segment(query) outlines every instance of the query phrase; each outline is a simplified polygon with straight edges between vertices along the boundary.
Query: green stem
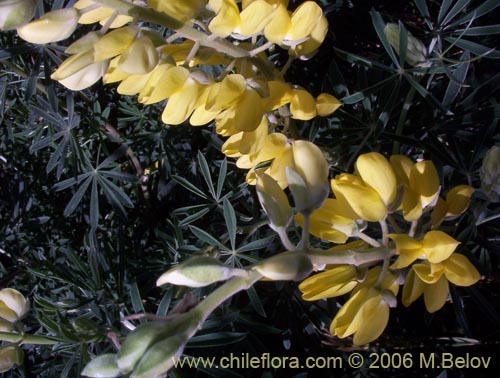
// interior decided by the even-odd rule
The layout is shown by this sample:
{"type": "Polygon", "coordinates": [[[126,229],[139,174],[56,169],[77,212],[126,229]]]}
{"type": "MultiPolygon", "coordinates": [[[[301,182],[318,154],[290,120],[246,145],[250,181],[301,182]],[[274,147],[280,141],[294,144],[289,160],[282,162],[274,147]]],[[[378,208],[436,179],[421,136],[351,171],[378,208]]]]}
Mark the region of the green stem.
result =
{"type": "Polygon", "coordinates": [[[408,236],[413,237],[415,236],[416,231],[418,224],[418,220],[415,220],[411,222],[411,224],[410,229],[408,233],[408,236]]]}
{"type": "Polygon", "coordinates": [[[314,265],[328,264],[341,265],[350,265],[359,266],[365,264],[388,259],[392,256],[392,252],[383,246],[378,248],[373,248],[366,250],[359,250],[351,249],[343,251],[339,251],[331,252],[326,250],[310,249],[306,251],[307,256],[309,257],[314,265]]]}
{"type": "Polygon", "coordinates": [[[382,245],[378,241],[365,234],[362,232],[356,232],[351,235],[354,237],[356,237],[364,241],[368,244],[374,247],[379,247],[382,245]]]}
{"type": "Polygon", "coordinates": [[[380,221],[379,220],[380,227],[381,225],[382,237],[382,241],[383,245],[387,247],[388,245],[388,236],[389,232],[387,223],[385,219],[384,219],[380,221]]]}
{"type": "Polygon", "coordinates": [[[62,341],[56,339],[49,336],[44,336],[28,334],[21,334],[6,332],[0,332],[0,340],[18,344],[44,345],[54,345],[62,341]]]}
{"type": "Polygon", "coordinates": [[[291,242],[289,238],[285,227],[280,227],[276,229],[275,230],[275,231],[278,235],[283,245],[288,251],[292,251],[296,250],[296,249],[295,245],[291,242]]]}
{"type": "Polygon", "coordinates": [[[306,250],[309,249],[310,239],[309,233],[310,227],[310,213],[302,213],[304,222],[303,223],[302,232],[302,236],[301,241],[302,249],[306,250]]]}
{"type": "Polygon", "coordinates": [[[222,303],[240,291],[249,289],[256,281],[262,278],[261,274],[254,270],[251,270],[247,277],[234,277],[222,285],[210,294],[192,310],[201,314],[200,324],[202,324],[214,310],[218,308],[222,303]]]}

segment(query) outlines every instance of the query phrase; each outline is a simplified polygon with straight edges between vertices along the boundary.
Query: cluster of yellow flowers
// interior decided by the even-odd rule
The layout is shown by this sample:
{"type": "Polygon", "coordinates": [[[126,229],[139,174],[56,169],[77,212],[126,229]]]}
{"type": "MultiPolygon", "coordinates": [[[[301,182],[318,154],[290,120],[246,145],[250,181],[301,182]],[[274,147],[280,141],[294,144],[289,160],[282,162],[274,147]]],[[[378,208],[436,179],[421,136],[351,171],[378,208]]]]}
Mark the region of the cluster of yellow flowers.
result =
{"type": "MultiPolygon", "coordinates": [[[[464,255],[454,252],[460,243],[444,232],[435,229],[445,219],[452,219],[463,213],[469,205],[473,188],[466,185],[457,186],[448,192],[445,200],[439,197],[441,189],[439,177],[432,161],[422,161],[415,163],[405,156],[393,155],[389,161],[379,153],[369,153],[360,156],[356,162],[356,174],[340,174],[330,182],[335,198],[328,198],[322,207],[310,215],[310,233],[326,240],[342,244],[350,237],[358,237],[362,240],[330,248],[331,253],[348,250],[366,251],[370,245],[386,251],[383,266],[370,264],[356,266],[343,264],[326,266],[326,270],[303,281],[299,287],[307,301],[340,296],[352,292],[350,299],[339,310],[330,327],[331,333],[340,337],[354,336],[354,343],[360,345],[377,339],[385,328],[389,318],[389,308],[396,306],[399,287],[403,283],[402,302],[407,307],[422,295],[428,312],[434,312],[442,308],[449,294],[449,282],[459,286],[469,286],[477,282],[480,276],[477,270],[464,255]],[[381,222],[382,243],[363,234],[367,222],[381,222]],[[404,221],[409,222],[406,234],[401,230],[404,226],[396,222],[394,216],[399,214],[404,221]],[[389,233],[386,221],[390,216],[396,233],[389,233]],[[420,227],[418,222],[431,212],[429,223],[420,227]],[[396,261],[389,263],[394,255],[396,261]]],[[[299,215],[298,222],[303,224],[304,217],[299,215]]]]}
{"type": "MultiPolygon", "coordinates": [[[[237,167],[248,170],[247,181],[256,185],[260,202],[287,251],[247,270],[230,270],[209,259],[199,259],[161,277],[158,284],[179,282],[197,287],[234,277],[244,283],[237,287],[247,287],[244,278],[293,279],[302,280],[314,269],[323,271],[304,280],[299,287],[307,301],[352,294],[338,312],[331,325],[331,333],[343,338],[354,334],[354,344],[364,344],[374,340],[382,333],[389,319],[389,308],[396,306],[399,287],[403,284],[402,303],[407,306],[423,295],[427,309],[433,313],[444,305],[449,291],[448,282],[462,286],[471,285],[479,279],[479,273],[466,257],[454,252],[459,243],[438,228],[443,221],[459,216],[468,208],[473,188],[463,185],[451,189],[443,200],[437,170],[431,161],[414,162],[406,156],[394,155],[388,160],[378,152],[361,155],[356,162],[354,174],[341,174],[330,181],[334,197],[329,199],[329,167],[321,150],[311,142],[288,139],[287,130],[291,119],[304,120],[332,114],[342,104],[334,97],[325,93],[314,96],[305,89],[286,82],[284,76],[288,64],[280,71],[269,62],[266,52],[276,45],[288,50],[290,60],[309,58],[324,40],[329,25],[320,7],[314,1],[304,1],[293,13],[287,10],[288,0],[149,0],[146,6],[123,0],[79,0],[71,7],[50,12],[31,23],[33,0],[15,0],[8,2],[26,5],[17,24],[7,16],[0,27],[15,27],[22,38],[34,43],[58,42],[71,36],[79,24],[102,24],[101,30],[90,32],[70,45],[66,51],[70,56],[51,76],[71,90],[83,90],[101,79],[107,84],[118,83],[117,93],[137,96],[140,103],[147,105],[167,101],[162,116],[163,123],[175,125],[187,122],[197,127],[214,121],[217,133],[228,138],[222,147],[223,154],[237,158],[237,167]],[[367,252],[370,248],[382,252],[372,261],[362,264],[348,263],[332,264],[328,262],[343,250],[367,252]],[[284,191],[288,187],[294,200],[295,220],[304,230],[301,244],[296,247],[288,239],[286,229],[294,218],[294,212],[284,191]],[[362,239],[319,252],[309,247],[309,234],[334,243],[346,243],[350,237],[362,239]],[[378,222],[381,227],[381,242],[364,233],[368,222],[378,222]],[[166,34],[146,27],[144,21],[164,26],[170,31],[166,34]],[[210,66],[222,67],[222,73],[215,77],[210,66]],[[212,272],[208,281],[198,273],[200,265],[203,273],[212,272]],[[390,234],[387,220],[395,231],[390,234]]],[[[116,355],[107,362],[117,365],[116,355]]],[[[184,338],[175,351],[183,349],[184,338]]],[[[225,299],[222,289],[217,300],[225,299]]]]}

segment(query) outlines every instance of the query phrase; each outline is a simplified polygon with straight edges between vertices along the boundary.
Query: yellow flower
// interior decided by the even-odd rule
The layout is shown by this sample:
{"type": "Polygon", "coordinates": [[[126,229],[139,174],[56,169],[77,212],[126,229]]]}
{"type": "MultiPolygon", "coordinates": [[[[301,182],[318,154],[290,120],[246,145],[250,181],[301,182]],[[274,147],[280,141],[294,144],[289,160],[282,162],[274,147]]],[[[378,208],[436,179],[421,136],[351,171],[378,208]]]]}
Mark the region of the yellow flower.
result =
{"type": "Polygon", "coordinates": [[[332,95],[325,93],[321,93],[316,100],[316,106],[317,114],[320,116],[326,117],[334,112],[342,105],[340,101],[332,95]]]}
{"type": "Polygon", "coordinates": [[[335,336],[344,338],[354,334],[353,343],[356,345],[364,345],[378,338],[382,333],[387,325],[389,318],[390,306],[386,301],[382,291],[376,288],[371,288],[365,287],[359,290],[344,304],[335,317],[330,326],[330,332],[335,336]]]}
{"type": "Polygon", "coordinates": [[[396,262],[390,266],[395,269],[400,269],[408,266],[416,260],[419,259],[426,259],[431,263],[439,263],[449,258],[460,243],[442,231],[430,231],[425,234],[422,241],[418,241],[405,234],[389,234],[388,236],[395,242],[399,256],[396,262]]]}
{"type": "Polygon", "coordinates": [[[139,32],[139,28],[135,26],[129,26],[113,30],[102,37],[94,44],[94,60],[97,61],[106,60],[122,54],[129,49],[129,48],[135,40],[139,32]]]}
{"type": "Polygon", "coordinates": [[[446,200],[439,198],[432,212],[432,223],[433,227],[437,227],[445,219],[453,219],[464,213],[469,206],[472,195],[475,189],[467,185],[460,185],[451,189],[446,196],[446,200]]]}
{"type": "Polygon", "coordinates": [[[59,67],[51,76],[51,78],[58,81],[63,85],[72,90],[77,91],[90,87],[102,77],[108,69],[109,61],[105,60],[96,62],[94,60],[94,55],[92,51],[88,51],[73,55],[62,63],[59,67]]]}
{"type": "Polygon", "coordinates": [[[143,36],[139,36],[121,56],[118,62],[118,68],[122,71],[130,74],[141,75],[147,74],[155,68],[159,60],[158,53],[152,41],[147,37],[143,36]]]}
{"type": "Polygon", "coordinates": [[[353,290],[358,283],[359,280],[363,278],[364,274],[354,266],[350,265],[338,265],[310,277],[305,280],[298,286],[301,291],[303,300],[312,301],[321,299],[335,297],[343,295],[353,290]]]}
{"type": "Polygon", "coordinates": [[[422,216],[423,210],[427,207],[433,207],[438,200],[441,187],[438,174],[434,164],[430,161],[423,161],[414,163],[407,157],[399,155],[393,155],[391,158],[391,164],[397,174],[398,180],[400,184],[404,185],[404,192],[402,204],[404,218],[408,221],[413,221],[417,220],[422,216]]]}
{"type": "Polygon", "coordinates": [[[65,8],[46,13],[38,19],[16,29],[20,37],[29,42],[37,44],[46,44],[51,42],[55,42],[63,40],[69,37],[76,29],[79,16],[79,11],[74,8],[65,8]]]}
{"type": "Polygon", "coordinates": [[[356,165],[356,170],[357,176],[348,174],[341,174],[331,181],[333,191],[343,212],[347,217],[355,219],[364,219],[368,221],[379,221],[385,218],[392,203],[396,199],[397,186],[396,174],[387,160],[380,154],[375,152],[361,155],[357,160],[356,165]]]}
{"type": "MultiPolygon", "coordinates": [[[[338,199],[327,198],[322,206],[311,214],[310,219],[310,233],[322,239],[336,243],[345,243],[349,237],[353,235],[358,230],[358,226],[354,219],[341,215],[342,211],[339,207],[338,199]]],[[[295,219],[298,225],[302,227],[304,219],[302,214],[297,214],[295,219]]]]}
{"type": "Polygon", "coordinates": [[[474,284],[480,279],[480,275],[477,270],[464,255],[456,254],[452,254],[449,258],[437,264],[429,262],[414,265],[408,274],[403,288],[402,301],[406,308],[423,294],[425,305],[428,311],[432,313],[442,308],[449,294],[449,288],[448,281],[458,286],[469,286],[474,284]]]}

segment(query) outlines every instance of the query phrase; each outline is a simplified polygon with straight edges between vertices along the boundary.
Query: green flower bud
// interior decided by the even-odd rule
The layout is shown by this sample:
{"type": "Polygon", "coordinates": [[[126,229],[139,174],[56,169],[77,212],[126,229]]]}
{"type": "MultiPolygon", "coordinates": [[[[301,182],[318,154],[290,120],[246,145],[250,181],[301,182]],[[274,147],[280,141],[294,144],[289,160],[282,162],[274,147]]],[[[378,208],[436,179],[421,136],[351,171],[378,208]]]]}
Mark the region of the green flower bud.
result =
{"type": "Polygon", "coordinates": [[[75,8],[66,8],[49,12],[45,14],[40,18],[18,28],[17,31],[21,38],[29,42],[36,44],[44,44],[63,40],[69,37],[76,29],[80,15],[79,11],[75,8]]]}
{"type": "Polygon", "coordinates": [[[198,325],[197,312],[187,312],[176,317],[166,322],[151,322],[140,325],[130,334],[127,337],[123,343],[121,348],[117,355],[117,364],[123,372],[128,373],[136,368],[137,365],[141,360],[146,352],[157,342],[164,339],[169,339],[174,336],[183,335],[189,337],[196,332],[198,325]]]}
{"type": "Polygon", "coordinates": [[[192,287],[203,287],[219,281],[223,281],[235,276],[245,276],[248,274],[246,270],[232,268],[213,258],[205,256],[196,256],[180,264],[161,275],[157,282],[157,287],[168,283],[192,287]]]}
{"type": "Polygon", "coordinates": [[[109,378],[120,377],[124,374],[120,369],[117,364],[116,354],[105,354],[99,356],[95,358],[87,364],[81,373],[82,377],[83,376],[98,378],[109,378]]]}
{"type": "Polygon", "coordinates": [[[489,149],[484,158],[482,163],[482,167],[480,171],[481,185],[482,189],[485,194],[491,201],[496,202],[498,201],[498,197],[500,194],[500,147],[494,146],[489,149]]]}
{"type": "Polygon", "coordinates": [[[34,14],[36,8],[36,4],[37,0],[2,0],[0,3],[0,30],[8,30],[16,28],[30,21],[34,14]]]}
{"type": "Polygon", "coordinates": [[[310,259],[305,253],[296,251],[292,251],[288,252],[284,252],[270,258],[255,266],[254,269],[256,270],[266,278],[273,280],[285,280],[300,281],[306,278],[313,270],[313,266],[310,259]]]}
{"type": "Polygon", "coordinates": [[[286,195],[277,182],[270,176],[266,174],[257,175],[257,185],[256,183],[257,194],[261,205],[268,217],[270,222],[270,227],[274,229],[282,228],[286,228],[289,224],[293,216],[293,211],[286,195]]]}
{"type": "MultiPolygon", "coordinates": [[[[423,66],[427,66],[428,62],[426,60],[427,50],[424,44],[420,40],[416,38],[408,31],[408,36],[406,57],[406,61],[409,65],[422,67],[423,66]]],[[[387,23],[384,29],[384,32],[389,42],[394,48],[398,55],[400,54],[400,28],[398,24],[392,23],[387,23]]]]}
{"type": "Polygon", "coordinates": [[[0,348],[0,373],[4,373],[11,369],[15,366],[22,365],[24,358],[23,352],[18,346],[9,345],[4,347],[0,348]]]}
{"type": "Polygon", "coordinates": [[[4,320],[11,323],[14,323],[21,319],[25,316],[29,309],[29,303],[21,293],[14,289],[8,288],[0,290],[0,320],[4,320]]]}
{"type": "Polygon", "coordinates": [[[188,340],[187,335],[177,335],[161,340],[156,343],[148,350],[130,376],[132,378],[149,378],[158,377],[167,371],[173,366],[175,361],[180,357],[188,340]]]}

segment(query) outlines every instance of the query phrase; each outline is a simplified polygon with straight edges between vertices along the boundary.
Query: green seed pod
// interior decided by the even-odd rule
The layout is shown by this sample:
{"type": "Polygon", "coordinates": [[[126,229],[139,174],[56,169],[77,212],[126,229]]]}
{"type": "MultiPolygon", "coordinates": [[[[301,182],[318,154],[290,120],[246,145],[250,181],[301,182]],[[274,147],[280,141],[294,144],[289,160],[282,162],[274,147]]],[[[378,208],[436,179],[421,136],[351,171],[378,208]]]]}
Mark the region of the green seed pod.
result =
{"type": "MultiPolygon", "coordinates": [[[[426,60],[427,50],[425,46],[419,39],[415,38],[412,34],[408,32],[408,36],[406,57],[406,61],[409,65],[414,66],[425,66],[429,63],[426,60]]],[[[384,29],[384,32],[389,42],[394,48],[399,56],[400,52],[400,28],[398,24],[392,23],[387,23],[384,29]]]]}
{"type": "Polygon", "coordinates": [[[284,252],[272,257],[257,265],[253,268],[265,277],[272,280],[285,280],[300,281],[307,277],[313,271],[313,266],[310,259],[305,253],[296,251],[292,251],[288,252],[284,252]]]}
{"type": "Polygon", "coordinates": [[[16,28],[30,21],[34,14],[36,7],[37,0],[2,0],[0,3],[0,30],[8,30],[16,28]]]}
{"type": "Polygon", "coordinates": [[[121,377],[123,373],[117,364],[116,354],[104,354],[97,357],[88,363],[82,371],[81,375],[89,377],[98,378],[108,378],[121,377]]]}
{"type": "Polygon", "coordinates": [[[489,149],[484,158],[482,163],[482,167],[480,171],[481,185],[482,189],[485,194],[490,200],[494,202],[498,202],[498,198],[500,194],[500,147],[494,146],[489,149]]]}
{"type": "Polygon", "coordinates": [[[157,282],[157,287],[167,283],[192,287],[203,287],[219,281],[226,280],[234,276],[245,276],[248,274],[246,270],[242,269],[234,269],[213,258],[206,256],[198,256],[190,259],[169,270],[160,276],[157,282]]]}

